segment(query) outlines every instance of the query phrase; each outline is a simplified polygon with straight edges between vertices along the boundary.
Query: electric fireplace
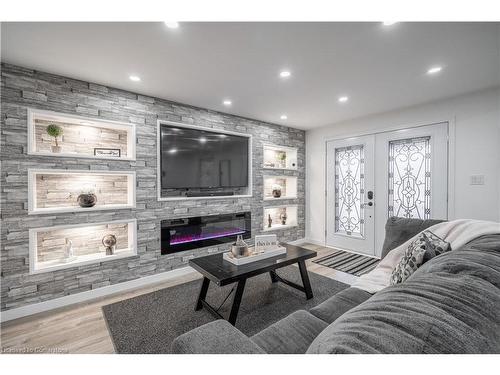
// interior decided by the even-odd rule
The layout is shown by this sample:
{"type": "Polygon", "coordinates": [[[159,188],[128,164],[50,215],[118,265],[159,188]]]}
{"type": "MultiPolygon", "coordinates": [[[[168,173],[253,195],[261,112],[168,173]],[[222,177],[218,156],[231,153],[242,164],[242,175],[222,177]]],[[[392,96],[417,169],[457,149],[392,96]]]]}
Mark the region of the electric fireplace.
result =
{"type": "Polygon", "coordinates": [[[244,239],[251,237],[251,212],[241,212],[243,213],[226,214],[194,217],[177,219],[161,220],[161,254],[169,254],[182,251],[210,246],[216,246],[221,244],[235,241],[238,235],[242,235],[244,239]]]}

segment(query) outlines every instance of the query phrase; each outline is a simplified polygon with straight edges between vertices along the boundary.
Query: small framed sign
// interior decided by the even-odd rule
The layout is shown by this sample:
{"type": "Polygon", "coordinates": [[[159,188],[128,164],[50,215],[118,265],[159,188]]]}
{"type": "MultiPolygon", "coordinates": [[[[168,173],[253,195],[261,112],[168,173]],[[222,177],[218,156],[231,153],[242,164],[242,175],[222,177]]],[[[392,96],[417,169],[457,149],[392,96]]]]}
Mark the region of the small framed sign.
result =
{"type": "Polygon", "coordinates": [[[120,149],[102,148],[94,148],[94,155],[97,156],[114,157],[118,158],[121,157],[121,151],[120,149]]]}
{"type": "Polygon", "coordinates": [[[257,253],[272,249],[276,249],[279,245],[276,234],[271,234],[273,235],[256,235],[255,238],[255,252],[258,252],[257,253]]]}

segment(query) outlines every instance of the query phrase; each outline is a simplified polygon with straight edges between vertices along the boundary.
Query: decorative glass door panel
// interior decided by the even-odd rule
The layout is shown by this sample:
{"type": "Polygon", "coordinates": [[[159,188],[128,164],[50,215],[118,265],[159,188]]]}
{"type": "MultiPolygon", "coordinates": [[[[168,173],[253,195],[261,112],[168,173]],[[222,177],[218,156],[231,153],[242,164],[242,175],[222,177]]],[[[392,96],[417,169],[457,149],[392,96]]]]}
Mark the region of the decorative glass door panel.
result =
{"type": "Polygon", "coordinates": [[[374,246],[374,227],[373,202],[368,202],[367,192],[373,190],[374,150],[374,135],[370,135],[343,140],[327,142],[327,223],[326,244],[335,247],[372,255],[374,246]]]}
{"type": "Polygon", "coordinates": [[[335,232],[353,236],[359,236],[363,237],[364,231],[364,149],[363,145],[354,145],[335,149],[335,232]]]}
{"type": "Polygon", "coordinates": [[[395,216],[400,217],[426,219],[430,218],[431,212],[430,201],[431,203],[431,159],[430,136],[426,137],[414,138],[397,140],[389,142],[389,149],[388,198],[388,217],[395,216]]]}

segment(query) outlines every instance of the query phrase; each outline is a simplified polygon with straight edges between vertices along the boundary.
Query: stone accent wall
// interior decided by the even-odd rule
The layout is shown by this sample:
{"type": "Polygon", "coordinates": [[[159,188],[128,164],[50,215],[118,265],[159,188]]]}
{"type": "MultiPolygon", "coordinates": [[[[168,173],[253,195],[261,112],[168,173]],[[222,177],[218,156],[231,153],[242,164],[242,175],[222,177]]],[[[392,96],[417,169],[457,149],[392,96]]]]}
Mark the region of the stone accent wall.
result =
{"type": "MultiPolygon", "coordinates": [[[[298,170],[293,172],[298,178],[298,199],[265,204],[298,204],[298,227],[275,231],[280,240],[290,241],[305,237],[304,216],[305,132],[299,130],[176,103],[100,85],[2,63],[1,82],[1,202],[2,206],[1,249],[1,309],[6,310],[167,271],[184,266],[191,257],[219,251],[228,247],[207,248],[166,255],[160,255],[160,220],[164,219],[246,211],[252,211],[252,235],[263,233],[263,142],[298,148],[298,170]],[[211,128],[252,134],[253,138],[253,198],[242,198],[175,201],[157,201],[156,170],[156,132],[158,119],[198,125],[211,128]],[[29,107],[65,113],[82,115],[136,124],[137,161],[112,160],[99,160],[27,155],[27,111],[29,107]],[[137,208],[128,210],[67,213],[27,216],[28,191],[27,182],[27,168],[54,169],[108,170],[137,171],[137,208]],[[138,256],[34,275],[29,275],[28,229],[67,224],[93,223],[132,218],[138,218],[138,256]]],[[[265,170],[265,174],[280,175],[280,171],[265,170]]]]}
{"type": "Polygon", "coordinates": [[[116,248],[118,250],[129,248],[128,239],[128,223],[116,223],[118,224],[93,225],[86,227],[68,228],[49,230],[37,233],[37,246],[38,252],[37,261],[40,262],[63,259],[66,245],[66,239],[72,240],[74,255],[76,256],[92,254],[100,252],[105,252],[105,248],[101,241],[104,235],[111,234],[115,235],[117,239],[116,248]]]}
{"type": "Polygon", "coordinates": [[[94,155],[94,148],[107,148],[120,149],[122,158],[127,156],[127,132],[122,130],[110,129],[86,125],[79,126],[74,124],[66,124],[62,122],[37,119],[35,121],[35,150],[38,152],[51,152],[51,146],[55,144],[54,139],[46,133],[46,129],[49,124],[55,124],[61,127],[63,131],[63,135],[58,138],[58,143],[61,148],[61,153],[76,153],[82,155],[90,156],[94,155]]]}
{"type": "Polygon", "coordinates": [[[127,176],[119,175],[79,174],[70,173],[65,175],[59,174],[37,174],[36,178],[37,208],[79,207],[77,200],[79,193],[90,190],[94,191],[97,197],[97,201],[96,206],[115,204],[122,204],[124,205],[128,203],[128,180],[127,176]]]}

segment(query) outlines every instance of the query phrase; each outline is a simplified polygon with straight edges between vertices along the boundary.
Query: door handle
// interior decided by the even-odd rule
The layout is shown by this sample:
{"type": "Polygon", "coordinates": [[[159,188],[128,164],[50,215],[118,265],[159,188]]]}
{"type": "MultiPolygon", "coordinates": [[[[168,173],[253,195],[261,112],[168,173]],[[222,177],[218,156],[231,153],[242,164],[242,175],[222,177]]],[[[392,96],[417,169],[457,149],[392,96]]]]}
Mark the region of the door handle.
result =
{"type": "Polygon", "coordinates": [[[373,206],[373,202],[368,202],[368,206],[371,206],[369,207],[373,206]]]}

